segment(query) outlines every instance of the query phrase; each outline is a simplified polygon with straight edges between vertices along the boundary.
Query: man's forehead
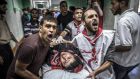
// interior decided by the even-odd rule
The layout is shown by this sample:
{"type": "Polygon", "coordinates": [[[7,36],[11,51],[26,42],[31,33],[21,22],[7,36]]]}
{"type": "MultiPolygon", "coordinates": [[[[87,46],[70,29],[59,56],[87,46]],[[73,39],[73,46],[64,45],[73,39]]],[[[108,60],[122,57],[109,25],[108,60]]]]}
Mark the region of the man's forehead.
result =
{"type": "Polygon", "coordinates": [[[83,12],[83,10],[81,9],[77,9],[76,8],[75,13],[78,12],[83,12]]]}
{"type": "Polygon", "coordinates": [[[62,7],[67,6],[67,4],[65,3],[63,3],[59,6],[62,7]]]}
{"type": "Polygon", "coordinates": [[[91,9],[92,10],[88,10],[83,14],[86,16],[90,15],[94,15],[98,13],[96,11],[91,9]]]}
{"type": "Polygon", "coordinates": [[[111,0],[111,3],[115,3],[119,1],[116,0],[111,0]]]}
{"type": "Polygon", "coordinates": [[[53,21],[49,21],[45,20],[44,23],[44,25],[56,25],[54,26],[58,25],[53,21]]]}

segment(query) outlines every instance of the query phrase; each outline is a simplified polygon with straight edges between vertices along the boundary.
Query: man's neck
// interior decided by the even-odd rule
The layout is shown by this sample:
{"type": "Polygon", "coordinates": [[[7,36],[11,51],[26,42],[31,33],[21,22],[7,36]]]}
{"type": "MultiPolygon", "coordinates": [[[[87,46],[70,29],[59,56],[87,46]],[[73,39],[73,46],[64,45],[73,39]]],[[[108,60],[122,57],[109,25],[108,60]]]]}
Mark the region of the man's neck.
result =
{"type": "Polygon", "coordinates": [[[73,22],[77,25],[75,26],[79,26],[82,22],[82,21],[73,20],[75,21],[73,22]]]}
{"type": "Polygon", "coordinates": [[[87,35],[87,36],[91,36],[96,34],[96,32],[93,32],[89,31],[86,27],[87,35]]]}
{"type": "Polygon", "coordinates": [[[65,16],[69,13],[67,12],[62,13],[63,16],[65,16]]]}
{"type": "Polygon", "coordinates": [[[121,14],[127,10],[128,10],[128,7],[125,7],[121,9],[121,14]]]}
{"type": "Polygon", "coordinates": [[[42,35],[39,31],[39,37],[40,37],[42,42],[44,46],[48,46],[48,42],[49,43],[51,42],[48,40],[44,40],[42,35]]]}

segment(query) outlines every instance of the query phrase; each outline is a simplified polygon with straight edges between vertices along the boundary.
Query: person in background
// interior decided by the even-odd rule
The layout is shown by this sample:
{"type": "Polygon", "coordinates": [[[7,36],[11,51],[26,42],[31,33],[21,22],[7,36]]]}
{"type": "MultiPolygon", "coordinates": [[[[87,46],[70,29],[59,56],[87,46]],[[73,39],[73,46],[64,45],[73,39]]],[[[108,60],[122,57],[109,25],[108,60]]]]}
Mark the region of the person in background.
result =
{"type": "Polygon", "coordinates": [[[64,30],[70,21],[71,22],[73,19],[73,13],[68,11],[68,6],[66,1],[61,1],[60,4],[60,10],[61,12],[57,18],[58,24],[58,34],[60,34],[63,30],[64,32],[64,30]]]}
{"type": "Polygon", "coordinates": [[[13,60],[10,66],[7,74],[7,78],[5,79],[40,79],[39,76],[39,70],[42,65],[43,64],[46,57],[47,56],[50,45],[50,43],[54,37],[56,32],[57,24],[57,23],[56,19],[52,16],[47,16],[43,18],[40,23],[39,33],[34,34],[24,39],[23,41],[18,48],[14,59],[13,60]]]}
{"type": "Polygon", "coordinates": [[[18,42],[11,31],[10,32],[10,27],[9,29],[5,16],[6,18],[6,13],[7,7],[6,6],[7,2],[5,0],[1,0],[0,3],[0,79],[6,79],[6,75],[9,67],[13,59],[14,55],[11,48],[10,43],[11,39],[12,40],[16,43],[18,43],[18,42]]]}
{"type": "Polygon", "coordinates": [[[133,9],[129,9],[129,4],[130,0],[111,0],[111,10],[113,15],[115,15],[119,14],[118,20],[117,20],[115,25],[114,28],[116,32],[115,35],[114,49],[112,62],[114,62],[113,65],[113,66],[115,73],[116,79],[130,79],[128,75],[128,73],[136,67],[140,62],[139,60],[140,56],[139,48],[140,44],[140,19],[139,15],[135,12],[134,13],[133,9]]]}
{"type": "Polygon", "coordinates": [[[22,18],[22,26],[23,26],[29,22],[30,22],[30,18],[31,16],[27,9],[28,8],[24,8],[23,10],[22,8],[23,13],[22,18]]]}
{"type": "Polygon", "coordinates": [[[72,40],[73,38],[84,30],[84,26],[83,15],[83,10],[80,8],[76,8],[74,12],[73,19],[74,17],[74,20],[70,22],[64,30],[60,35],[57,40],[57,42],[61,43],[62,41],[63,43],[63,39],[66,35],[70,35],[69,36],[70,39],[68,40],[72,40]]]}
{"type": "Polygon", "coordinates": [[[39,23],[38,19],[39,17],[38,10],[34,8],[31,10],[31,20],[28,22],[23,26],[24,36],[25,38],[33,34],[38,33],[39,29],[39,23]]]}

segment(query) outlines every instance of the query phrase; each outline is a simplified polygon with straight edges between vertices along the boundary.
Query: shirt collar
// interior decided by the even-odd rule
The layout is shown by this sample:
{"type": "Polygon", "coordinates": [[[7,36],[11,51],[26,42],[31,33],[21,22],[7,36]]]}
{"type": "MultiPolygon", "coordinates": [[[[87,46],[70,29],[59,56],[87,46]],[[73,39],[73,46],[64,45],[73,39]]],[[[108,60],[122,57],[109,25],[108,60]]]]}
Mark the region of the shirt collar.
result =
{"type": "Polygon", "coordinates": [[[119,19],[124,16],[127,12],[129,12],[133,11],[133,8],[125,10],[121,15],[120,13],[120,18],[119,19]]]}

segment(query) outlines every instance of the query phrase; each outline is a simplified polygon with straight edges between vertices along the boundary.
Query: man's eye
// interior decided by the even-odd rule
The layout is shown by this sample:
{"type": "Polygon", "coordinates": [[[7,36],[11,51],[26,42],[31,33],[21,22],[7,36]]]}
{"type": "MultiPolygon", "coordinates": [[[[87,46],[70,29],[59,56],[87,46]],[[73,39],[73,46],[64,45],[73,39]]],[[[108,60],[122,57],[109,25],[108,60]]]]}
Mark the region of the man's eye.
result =
{"type": "Polygon", "coordinates": [[[98,15],[95,15],[95,17],[98,17],[98,15]]]}
{"type": "Polygon", "coordinates": [[[56,29],[56,26],[53,26],[53,29],[56,29]]]}
{"type": "Polygon", "coordinates": [[[52,27],[50,25],[46,25],[47,29],[48,28],[52,27]]]}
{"type": "Polygon", "coordinates": [[[93,15],[91,15],[87,18],[93,18],[93,15]]]}

